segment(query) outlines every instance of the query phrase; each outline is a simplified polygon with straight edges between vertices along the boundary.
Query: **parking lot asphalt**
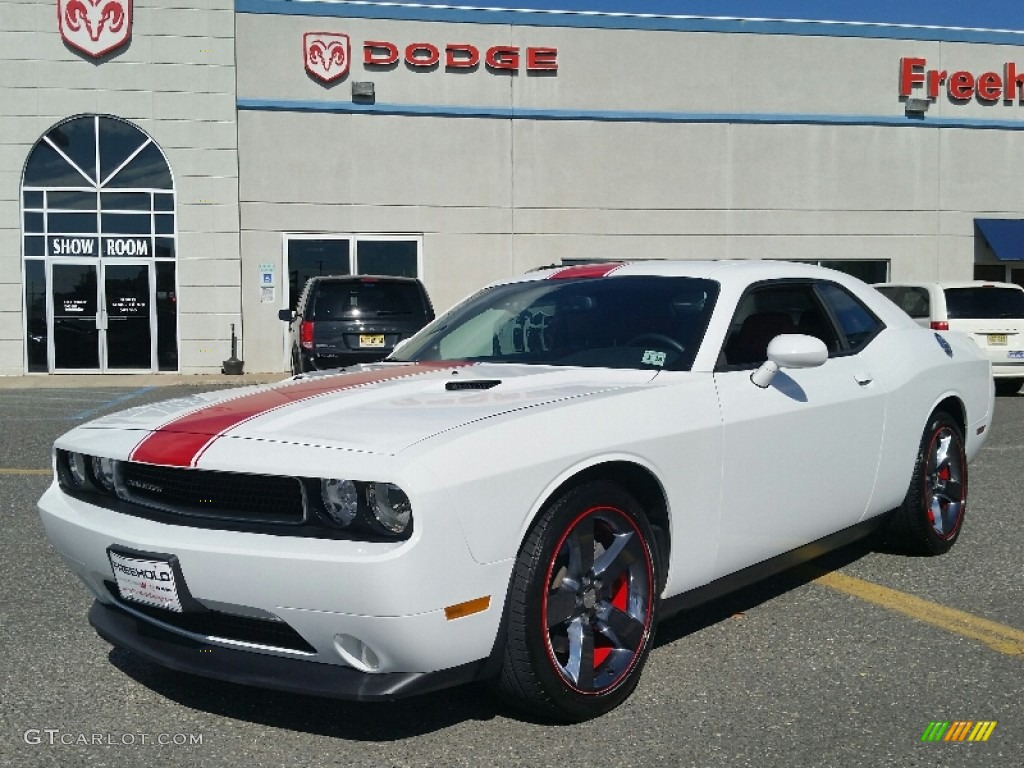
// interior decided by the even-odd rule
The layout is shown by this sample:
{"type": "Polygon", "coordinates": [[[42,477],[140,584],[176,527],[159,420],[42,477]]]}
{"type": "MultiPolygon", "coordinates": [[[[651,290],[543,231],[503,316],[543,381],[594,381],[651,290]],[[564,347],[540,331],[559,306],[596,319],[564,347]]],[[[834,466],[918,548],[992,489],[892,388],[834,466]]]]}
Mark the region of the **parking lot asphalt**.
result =
{"type": "Polygon", "coordinates": [[[84,616],[91,601],[46,541],[34,504],[49,482],[49,445],[64,430],[95,416],[145,402],[240,382],[213,377],[195,381],[66,381],[58,387],[0,385],[0,499],[4,516],[3,552],[0,556],[0,640],[0,766],[559,766],[588,763],[622,766],[1019,766],[1024,763],[1024,594],[1022,503],[1024,499],[1024,396],[998,398],[993,434],[970,470],[970,510],[960,539],[950,555],[934,558],[903,557],[858,544],[665,622],[636,694],[620,708],[597,720],[573,726],[553,726],[528,720],[494,700],[481,685],[388,704],[354,704],[252,689],[176,674],[112,647],[95,635],[84,616]],[[931,722],[996,722],[986,742],[921,741],[931,722]]]}

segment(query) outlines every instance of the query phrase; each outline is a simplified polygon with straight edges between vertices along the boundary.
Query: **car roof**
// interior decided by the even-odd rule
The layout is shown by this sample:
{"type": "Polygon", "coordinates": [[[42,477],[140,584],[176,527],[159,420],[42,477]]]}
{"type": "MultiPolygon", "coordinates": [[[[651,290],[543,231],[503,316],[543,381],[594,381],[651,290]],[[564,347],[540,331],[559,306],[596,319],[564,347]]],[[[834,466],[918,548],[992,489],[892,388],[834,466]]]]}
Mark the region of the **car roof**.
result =
{"type": "Polygon", "coordinates": [[[853,279],[844,273],[811,264],[796,262],[752,260],[667,260],[650,259],[627,262],[608,262],[546,268],[505,280],[500,283],[558,278],[614,277],[631,276],[664,276],[701,278],[724,282],[754,283],[763,280],[794,278],[820,279],[844,282],[853,279]]]}

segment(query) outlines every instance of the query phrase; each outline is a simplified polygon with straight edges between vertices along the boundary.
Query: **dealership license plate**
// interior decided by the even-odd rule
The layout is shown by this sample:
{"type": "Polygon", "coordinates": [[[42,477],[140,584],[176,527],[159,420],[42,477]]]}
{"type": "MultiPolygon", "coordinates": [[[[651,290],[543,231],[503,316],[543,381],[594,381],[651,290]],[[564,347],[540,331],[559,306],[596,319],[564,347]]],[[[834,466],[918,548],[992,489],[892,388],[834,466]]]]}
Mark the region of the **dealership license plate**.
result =
{"type": "Polygon", "coordinates": [[[987,334],[988,346],[1007,346],[1007,334],[987,334]]]}
{"type": "Polygon", "coordinates": [[[385,336],[382,334],[360,334],[359,339],[359,343],[360,347],[380,348],[385,346],[385,336]]]}
{"type": "Polygon", "coordinates": [[[130,557],[108,550],[108,554],[119,592],[123,599],[181,613],[183,609],[179,596],[174,572],[169,561],[154,559],[143,559],[130,557]]]}

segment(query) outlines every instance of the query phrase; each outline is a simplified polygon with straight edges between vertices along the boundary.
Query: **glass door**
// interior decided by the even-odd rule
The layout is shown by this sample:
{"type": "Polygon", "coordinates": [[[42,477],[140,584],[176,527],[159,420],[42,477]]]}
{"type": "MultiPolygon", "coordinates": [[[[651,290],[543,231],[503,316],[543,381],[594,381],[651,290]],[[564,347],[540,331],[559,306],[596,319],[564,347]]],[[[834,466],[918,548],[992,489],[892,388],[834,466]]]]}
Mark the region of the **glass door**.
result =
{"type": "Polygon", "coordinates": [[[99,292],[96,263],[53,263],[51,277],[52,325],[52,347],[50,351],[53,371],[97,372],[101,370],[99,292]]]}
{"type": "Polygon", "coordinates": [[[74,263],[56,262],[52,264],[51,283],[52,329],[52,370],[56,372],[102,372],[153,371],[153,312],[151,266],[147,263],[74,263]]]}
{"type": "Polygon", "coordinates": [[[108,263],[103,264],[104,347],[104,370],[115,371],[136,370],[153,371],[150,267],[148,263],[108,263]]]}

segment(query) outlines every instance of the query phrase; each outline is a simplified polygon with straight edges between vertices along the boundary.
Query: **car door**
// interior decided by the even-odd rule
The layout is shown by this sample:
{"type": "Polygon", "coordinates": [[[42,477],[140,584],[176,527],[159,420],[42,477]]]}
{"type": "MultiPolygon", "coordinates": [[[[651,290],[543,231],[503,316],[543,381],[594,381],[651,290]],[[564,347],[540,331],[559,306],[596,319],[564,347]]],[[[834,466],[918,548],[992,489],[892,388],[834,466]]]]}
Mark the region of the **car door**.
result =
{"type": "Polygon", "coordinates": [[[846,290],[832,283],[782,281],[757,285],[740,301],[724,345],[715,379],[723,421],[723,487],[717,572],[722,575],[775,556],[856,523],[862,516],[871,496],[878,465],[884,415],[883,391],[858,353],[882,328],[881,322],[846,290]],[[780,370],[766,389],[752,384],[751,373],[765,360],[768,341],[780,333],[802,333],[820,338],[829,349],[829,359],[818,368],[780,370]]]}

